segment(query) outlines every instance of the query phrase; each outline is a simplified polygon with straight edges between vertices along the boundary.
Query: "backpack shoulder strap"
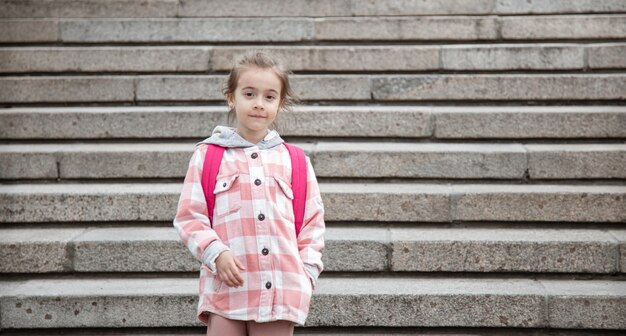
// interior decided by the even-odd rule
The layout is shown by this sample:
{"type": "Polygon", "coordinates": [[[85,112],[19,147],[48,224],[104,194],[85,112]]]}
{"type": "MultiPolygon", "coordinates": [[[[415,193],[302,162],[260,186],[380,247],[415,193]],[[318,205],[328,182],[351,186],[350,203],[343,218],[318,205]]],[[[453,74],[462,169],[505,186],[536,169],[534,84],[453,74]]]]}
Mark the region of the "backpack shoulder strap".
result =
{"type": "Polygon", "coordinates": [[[292,203],[293,203],[296,236],[298,236],[303,224],[305,210],[307,186],[307,166],[304,152],[300,147],[290,144],[284,143],[290,154],[292,170],[292,188],[294,196],[292,203]]]}
{"type": "Polygon", "coordinates": [[[212,144],[208,144],[203,166],[202,175],[202,182],[201,182],[207,205],[208,215],[211,226],[213,225],[213,215],[215,203],[215,198],[214,191],[217,177],[225,148],[223,147],[212,144]]]}

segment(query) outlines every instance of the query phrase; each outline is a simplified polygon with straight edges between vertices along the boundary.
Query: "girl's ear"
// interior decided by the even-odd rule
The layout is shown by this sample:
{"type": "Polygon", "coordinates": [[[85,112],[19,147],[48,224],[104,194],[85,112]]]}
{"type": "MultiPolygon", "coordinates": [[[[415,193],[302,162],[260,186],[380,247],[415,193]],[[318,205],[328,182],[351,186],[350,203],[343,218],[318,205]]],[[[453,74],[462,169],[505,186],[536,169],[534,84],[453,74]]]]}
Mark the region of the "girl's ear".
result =
{"type": "Polygon", "coordinates": [[[234,102],[233,95],[232,93],[228,93],[225,95],[228,104],[231,109],[234,107],[234,102]]]}

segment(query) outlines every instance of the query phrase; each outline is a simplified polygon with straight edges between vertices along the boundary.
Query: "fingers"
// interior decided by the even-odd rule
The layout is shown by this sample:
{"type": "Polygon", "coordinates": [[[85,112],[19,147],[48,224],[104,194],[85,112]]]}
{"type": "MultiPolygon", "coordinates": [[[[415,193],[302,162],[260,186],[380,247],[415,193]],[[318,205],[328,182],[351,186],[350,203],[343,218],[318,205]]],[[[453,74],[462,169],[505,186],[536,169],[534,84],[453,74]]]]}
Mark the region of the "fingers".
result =
{"type": "Polygon", "coordinates": [[[233,257],[229,262],[218,270],[223,282],[230,287],[239,287],[243,285],[244,281],[239,271],[239,268],[245,269],[237,259],[233,257]]]}
{"type": "Polygon", "coordinates": [[[235,263],[238,268],[242,270],[245,270],[245,268],[241,262],[236,258],[234,258],[235,263]]]}

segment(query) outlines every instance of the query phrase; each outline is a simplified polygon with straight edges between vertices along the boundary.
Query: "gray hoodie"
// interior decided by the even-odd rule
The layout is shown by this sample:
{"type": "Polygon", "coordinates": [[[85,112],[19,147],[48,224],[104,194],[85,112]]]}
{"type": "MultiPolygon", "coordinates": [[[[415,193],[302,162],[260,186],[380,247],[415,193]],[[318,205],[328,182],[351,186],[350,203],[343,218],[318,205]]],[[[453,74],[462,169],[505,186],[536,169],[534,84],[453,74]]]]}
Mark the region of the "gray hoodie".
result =
{"type": "Polygon", "coordinates": [[[225,126],[216,126],[210,137],[196,144],[196,146],[203,144],[215,144],[226,148],[241,147],[251,147],[256,145],[260,149],[270,149],[283,143],[284,141],[275,130],[269,131],[262,141],[256,144],[251,143],[236,133],[234,128],[225,126]]]}

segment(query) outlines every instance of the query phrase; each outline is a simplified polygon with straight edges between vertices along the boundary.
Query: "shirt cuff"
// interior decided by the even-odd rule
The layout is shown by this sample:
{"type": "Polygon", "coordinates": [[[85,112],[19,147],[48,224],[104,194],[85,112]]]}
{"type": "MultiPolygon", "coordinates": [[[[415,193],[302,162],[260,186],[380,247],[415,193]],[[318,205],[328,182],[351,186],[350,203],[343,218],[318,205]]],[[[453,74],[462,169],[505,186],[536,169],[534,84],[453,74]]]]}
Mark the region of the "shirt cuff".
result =
{"type": "Polygon", "coordinates": [[[202,261],[209,269],[213,275],[217,275],[217,271],[215,262],[217,258],[222,252],[231,250],[224,244],[218,239],[216,239],[208,245],[202,255],[202,261]]]}
{"type": "Polygon", "coordinates": [[[311,265],[304,263],[304,266],[305,270],[308,274],[311,281],[313,291],[314,289],[315,291],[317,279],[319,275],[317,266],[311,265]]]}

